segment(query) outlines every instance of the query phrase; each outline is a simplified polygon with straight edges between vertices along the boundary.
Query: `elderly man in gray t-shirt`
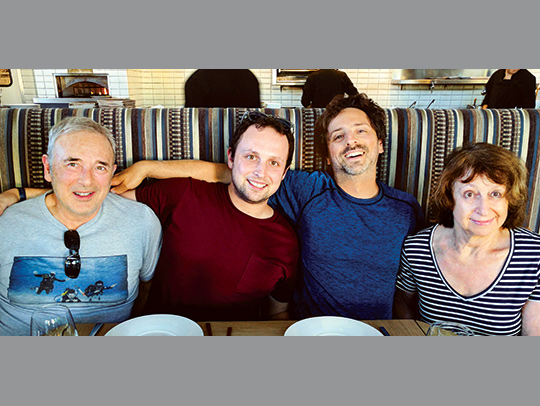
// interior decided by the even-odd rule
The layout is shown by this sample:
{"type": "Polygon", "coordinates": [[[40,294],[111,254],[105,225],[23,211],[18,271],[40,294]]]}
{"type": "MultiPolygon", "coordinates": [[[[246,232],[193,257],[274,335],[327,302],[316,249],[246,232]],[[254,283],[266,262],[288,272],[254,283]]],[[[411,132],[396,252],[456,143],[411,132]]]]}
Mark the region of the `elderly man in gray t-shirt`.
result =
{"type": "MultiPolygon", "coordinates": [[[[84,117],[71,117],[63,120],[51,129],[47,154],[43,156],[45,179],[52,183],[52,192],[10,207],[0,218],[0,335],[30,335],[30,321],[32,312],[43,305],[60,302],[70,308],[76,323],[119,322],[129,318],[139,290],[139,280],[147,281],[152,278],[159,253],[161,241],[161,226],[153,212],[146,206],[109,194],[111,180],[116,168],[113,138],[108,130],[92,120],[84,117]]],[[[17,198],[24,200],[24,189],[19,189],[17,198]]]]}

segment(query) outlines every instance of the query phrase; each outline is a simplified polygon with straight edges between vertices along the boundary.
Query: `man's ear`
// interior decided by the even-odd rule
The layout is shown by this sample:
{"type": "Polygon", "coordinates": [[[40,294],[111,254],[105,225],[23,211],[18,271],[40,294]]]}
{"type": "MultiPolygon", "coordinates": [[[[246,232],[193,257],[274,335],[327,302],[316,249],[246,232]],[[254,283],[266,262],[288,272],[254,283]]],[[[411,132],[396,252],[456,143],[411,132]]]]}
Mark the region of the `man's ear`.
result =
{"type": "Polygon", "coordinates": [[[232,169],[233,161],[232,152],[231,148],[229,147],[227,151],[228,159],[228,164],[227,162],[229,169],[233,170],[232,169]]]}
{"type": "Polygon", "coordinates": [[[51,182],[52,180],[50,172],[50,163],[48,155],[44,154],[42,157],[42,161],[44,168],[44,177],[47,182],[51,182]]]}
{"type": "Polygon", "coordinates": [[[379,144],[379,154],[385,153],[384,152],[384,148],[382,140],[378,140],[379,144]]]}

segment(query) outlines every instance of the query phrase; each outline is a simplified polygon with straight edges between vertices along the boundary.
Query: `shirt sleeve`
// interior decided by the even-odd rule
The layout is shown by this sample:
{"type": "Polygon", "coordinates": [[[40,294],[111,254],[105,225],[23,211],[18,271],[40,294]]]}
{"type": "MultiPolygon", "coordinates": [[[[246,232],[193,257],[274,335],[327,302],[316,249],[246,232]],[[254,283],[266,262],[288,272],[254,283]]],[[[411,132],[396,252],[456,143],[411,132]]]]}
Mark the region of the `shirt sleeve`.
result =
{"type": "Polygon", "coordinates": [[[297,248],[289,258],[284,265],[284,270],[285,278],[276,284],[276,288],[271,294],[272,298],[273,298],[279,302],[284,303],[290,302],[292,299],[294,287],[294,283],[296,278],[297,273],[298,261],[299,253],[297,248]]]}
{"type": "Polygon", "coordinates": [[[313,96],[312,93],[312,88],[310,78],[309,80],[309,76],[305,83],[303,89],[302,97],[301,98],[301,102],[304,107],[308,107],[312,101],[313,96]]]}
{"type": "Polygon", "coordinates": [[[139,276],[142,281],[148,281],[152,279],[159,258],[162,242],[162,230],[160,222],[154,213],[148,208],[146,208],[145,222],[144,251],[143,264],[139,276]]]}
{"type": "Polygon", "coordinates": [[[490,102],[490,98],[492,91],[493,86],[499,74],[499,71],[495,71],[490,77],[487,82],[485,87],[486,91],[485,97],[484,98],[480,106],[487,105],[489,109],[490,102]]]}
{"type": "Polygon", "coordinates": [[[173,210],[180,202],[186,190],[192,186],[193,178],[171,178],[153,182],[144,186],[138,187],[135,192],[137,201],[141,202],[149,206],[156,213],[162,225],[166,222],[173,210]]]}
{"type": "Polygon", "coordinates": [[[283,214],[294,224],[296,224],[306,204],[314,197],[329,187],[329,183],[334,181],[327,174],[317,171],[310,173],[303,171],[289,170],[276,193],[270,199],[268,204],[277,209],[283,214]]]}
{"type": "Polygon", "coordinates": [[[530,74],[531,75],[524,75],[523,82],[521,86],[519,86],[518,91],[519,97],[518,99],[522,105],[517,107],[528,108],[535,108],[536,100],[535,101],[536,96],[535,92],[536,88],[536,79],[534,75],[530,74]]]}
{"type": "Polygon", "coordinates": [[[359,93],[357,89],[354,85],[351,80],[345,72],[343,78],[345,93],[350,96],[351,96],[355,95],[359,93]]]}
{"type": "Polygon", "coordinates": [[[417,292],[417,285],[409,262],[404,248],[401,253],[399,269],[397,278],[396,283],[396,287],[403,291],[413,293],[417,292]]]}

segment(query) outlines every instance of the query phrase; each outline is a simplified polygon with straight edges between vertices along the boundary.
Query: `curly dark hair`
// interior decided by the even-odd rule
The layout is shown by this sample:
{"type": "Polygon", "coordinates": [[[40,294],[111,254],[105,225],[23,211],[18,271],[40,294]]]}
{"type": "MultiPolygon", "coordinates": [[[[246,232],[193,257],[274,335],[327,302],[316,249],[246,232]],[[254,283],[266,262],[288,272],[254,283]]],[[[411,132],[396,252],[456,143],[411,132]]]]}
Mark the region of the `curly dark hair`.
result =
{"type": "Polygon", "coordinates": [[[369,98],[364,92],[353,96],[345,97],[341,95],[335,96],[329,104],[325,108],[325,110],[317,120],[315,124],[314,134],[319,150],[323,156],[324,162],[328,157],[328,128],[331,121],[343,110],[347,108],[357,108],[363,111],[368,117],[372,126],[376,132],[377,138],[382,141],[384,147],[386,136],[386,115],[384,109],[379,106],[375,101],[369,98]]]}
{"type": "Polygon", "coordinates": [[[446,159],[445,165],[432,199],[432,210],[435,221],[450,229],[454,226],[453,212],[455,203],[453,196],[453,186],[456,181],[467,183],[472,181],[476,176],[483,175],[494,183],[505,186],[506,190],[505,198],[508,202],[508,215],[502,227],[512,229],[523,225],[526,212],[526,204],[528,199],[527,176],[527,170],[522,160],[512,152],[500,146],[482,142],[482,143],[469,144],[458,148],[451,152],[446,159]]]}

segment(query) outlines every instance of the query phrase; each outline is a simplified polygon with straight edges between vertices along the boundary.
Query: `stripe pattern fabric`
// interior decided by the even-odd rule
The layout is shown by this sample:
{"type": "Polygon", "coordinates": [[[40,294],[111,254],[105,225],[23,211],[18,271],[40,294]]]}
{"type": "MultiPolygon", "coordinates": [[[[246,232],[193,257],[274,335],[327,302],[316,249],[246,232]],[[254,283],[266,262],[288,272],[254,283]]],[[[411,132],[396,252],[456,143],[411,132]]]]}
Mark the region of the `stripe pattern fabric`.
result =
{"type": "MultiPolygon", "coordinates": [[[[146,159],[156,160],[195,159],[225,163],[230,139],[246,108],[111,108],[89,109],[11,109],[1,108],[0,113],[0,186],[2,191],[12,187],[45,187],[41,157],[46,152],[49,128],[64,117],[77,115],[89,117],[110,129],[116,141],[118,172],[139,160],[146,159]]],[[[540,216],[537,210],[540,204],[540,183],[538,155],[540,128],[540,110],[531,109],[513,110],[445,109],[398,109],[386,109],[387,136],[384,152],[378,161],[378,177],[386,184],[414,195],[423,207],[427,218],[431,219],[430,202],[432,193],[444,166],[444,159],[455,147],[474,142],[488,142],[500,145],[514,152],[523,159],[530,173],[528,180],[530,195],[524,226],[538,232],[540,228],[540,216]]],[[[322,154],[318,149],[314,133],[315,122],[325,109],[301,108],[283,108],[279,109],[254,109],[288,119],[294,124],[296,141],[292,169],[325,170],[325,164],[322,154]]]]}
{"type": "Polygon", "coordinates": [[[437,265],[432,249],[433,226],[407,239],[404,244],[399,273],[396,285],[399,289],[409,292],[418,292],[421,317],[427,323],[438,321],[452,321],[464,324],[474,331],[476,335],[518,335],[521,331],[521,310],[527,300],[540,301],[540,236],[522,228],[511,230],[511,248],[507,259],[501,271],[492,284],[482,292],[469,297],[462,296],[448,284],[437,265]]]}

